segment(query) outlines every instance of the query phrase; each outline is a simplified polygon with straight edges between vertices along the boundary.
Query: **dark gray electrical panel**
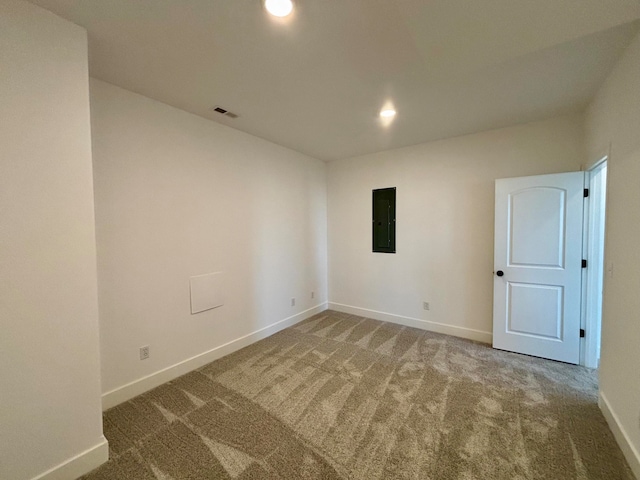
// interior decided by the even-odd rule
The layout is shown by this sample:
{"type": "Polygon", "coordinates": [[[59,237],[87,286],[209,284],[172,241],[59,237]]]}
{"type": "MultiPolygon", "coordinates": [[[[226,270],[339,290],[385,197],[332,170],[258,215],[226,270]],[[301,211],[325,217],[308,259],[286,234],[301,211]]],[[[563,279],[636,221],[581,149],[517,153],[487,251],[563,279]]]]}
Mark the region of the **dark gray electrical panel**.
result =
{"type": "Polygon", "coordinates": [[[372,236],[373,252],[391,253],[395,253],[396,249],[395,245],[396,221],[396,187],[373,190],[372,213],[372,236]]]}

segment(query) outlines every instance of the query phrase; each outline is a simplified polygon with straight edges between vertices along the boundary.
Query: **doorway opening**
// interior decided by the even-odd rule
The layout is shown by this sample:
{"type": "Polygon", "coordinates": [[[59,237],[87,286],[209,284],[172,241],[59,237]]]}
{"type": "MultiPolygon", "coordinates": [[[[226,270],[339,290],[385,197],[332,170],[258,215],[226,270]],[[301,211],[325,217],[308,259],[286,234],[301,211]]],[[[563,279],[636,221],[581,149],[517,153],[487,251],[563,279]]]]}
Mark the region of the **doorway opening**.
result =
{"type": "Polygon", "coordinates": [[[585,303],[584,327],[585,333],[582,351],[584,352],[583,365],[589,368],[598,368],[600,360],[600,353],[602,322],[602,307],[604,272],[605,217],[607,176],[607,157],[605,156],[586,172],[589,191],[589,199],[587,203],[586,220],[585,251],[588,264],[585,274],[585,289],[584,293],[585,303]]]}

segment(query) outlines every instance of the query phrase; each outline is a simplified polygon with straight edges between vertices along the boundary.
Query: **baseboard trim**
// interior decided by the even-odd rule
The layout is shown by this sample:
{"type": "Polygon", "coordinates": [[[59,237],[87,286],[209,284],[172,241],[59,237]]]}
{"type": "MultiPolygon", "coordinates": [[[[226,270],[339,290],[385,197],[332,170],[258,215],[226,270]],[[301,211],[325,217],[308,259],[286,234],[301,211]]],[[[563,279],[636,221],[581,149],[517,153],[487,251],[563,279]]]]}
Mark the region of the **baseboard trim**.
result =
{"type": "Polygon", "coordinates": [[[630,440],[618,417],[612,408],[604,393],[599,390],[598,405],[604,416],[613,434],[625,457],[630,467],[636,478],[640,479],[640,454],[630,440]]]}
{"type": "Polygon", "coordinates": [[[329,308],[333,310],[356,315],[416,328],[478,341],[483,343],[492,344],[492,333],[468,328],[450,325],[409,317],[357,307],[333,302],[329,302],[329,308]]]}
{"type": "Polygon", "coordinates": [[[32,479],[33,480],[67,480],[77,478],[88,473],[107,461],[109,456],[108,442],[103,435],[100,442],[96,445],[56,466],[32,479]]]}
{"type": "Polygon", "coordinates": [[[267,337],[283,329],[291,326],[327,309],[327,301],[316,306],[284,319],[239,338],[151,374],[105,393],[102,396],[102,409],[106,410],[191,371],[267,337]]]}

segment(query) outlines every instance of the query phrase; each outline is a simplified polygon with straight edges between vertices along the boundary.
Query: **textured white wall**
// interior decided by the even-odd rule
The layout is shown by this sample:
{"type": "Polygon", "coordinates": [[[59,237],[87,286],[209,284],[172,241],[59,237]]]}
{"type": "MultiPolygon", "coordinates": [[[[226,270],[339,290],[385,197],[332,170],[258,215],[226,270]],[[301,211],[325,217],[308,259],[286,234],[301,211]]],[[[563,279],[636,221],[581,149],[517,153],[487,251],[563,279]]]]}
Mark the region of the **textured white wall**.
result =
{"type": "Polygon", "coordinates": [[[334,304],[396,315],[406,319],[424,320],[441,324],[428,326],[445,332],[488,341],[492,330],[493,244],[494,212],[494,179],[501,178],[579,170],[584,160],[582,118],[569,116],[349,159],[330,163],[328,179],[329,271],[329,300],[334,304]],[[371,189],[397,186],[397,254],[371,253],[371,189]],[[423,310],[422,301],[430,302],[430,311],[423,310]]]}
{"type": "Polygon", "coordinates": [[[103,393],[111,392],[310,308],[326,302],[326,163],[97,80],[91,80],[91,100],[95,187],[103,393]],[[225,306],[191,316],[190,311],[189,276],[224,271],[225,306]],[[150,344],[150,359],[139,361],[138,348],[150,344]],[[291,307],[290,298],[296,297],[296,307],[291,307]]]}
{"type": "Polygon", "coordinates": [[[101,419],[97,289],[86,34],[83,29],[28,3],[16,0],[3,0],[0,4],[0,312],[0,478],[15,480],[32,478],[81,455],[58,471],[59,478],[74,478],[106,459],[107,452],[101,419]]]}
{"type": "MultiPolygon", "coordinates": [[[[629,47],[597,94],[587,112],[586,127],[589,161],[595,161],[610,148],[610,157],[608,167],[608,188],[605,253],[605,267],[613,265],[612,275],[605,273],[604,285],[600,388],[635,452],[630,462],[635,469],[636,475],[640,475],[640,423],[640,370],[639,366],[640,336],[640,86],[640,34],[629,47]]],[[[624,451],[629,457],[630,450],[624,451]]]]}

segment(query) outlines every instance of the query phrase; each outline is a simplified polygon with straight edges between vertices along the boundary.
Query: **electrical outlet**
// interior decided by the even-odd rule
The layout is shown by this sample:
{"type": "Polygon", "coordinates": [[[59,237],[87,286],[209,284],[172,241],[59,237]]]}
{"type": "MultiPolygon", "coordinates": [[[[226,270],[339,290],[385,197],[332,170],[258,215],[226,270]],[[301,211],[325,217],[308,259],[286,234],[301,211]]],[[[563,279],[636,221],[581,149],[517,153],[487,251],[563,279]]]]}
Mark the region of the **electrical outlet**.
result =
{"type": "Polygon", "coordinates": [[[315,297],[315,292],[313,291],[311,291],[311,299],[314,299],[315,297]]]}
{"type": "Polygon", "coordinates": [[[146,346],[140,347],[139,352],[140,356],[140,360],[144,360],[149,358],[149,347],[148,345],[146,346]]]}
{"type": "Polygon", "coordinates": [[[295,298],[291,298],[291,306],[294,307],[296,302],[296,299],[295,298]]]}
{"type": "Polygon", "coordinates": [[[423,302],[423,309],[426,310],[430,310],[430,306],[429,302],[423,302]]]}

